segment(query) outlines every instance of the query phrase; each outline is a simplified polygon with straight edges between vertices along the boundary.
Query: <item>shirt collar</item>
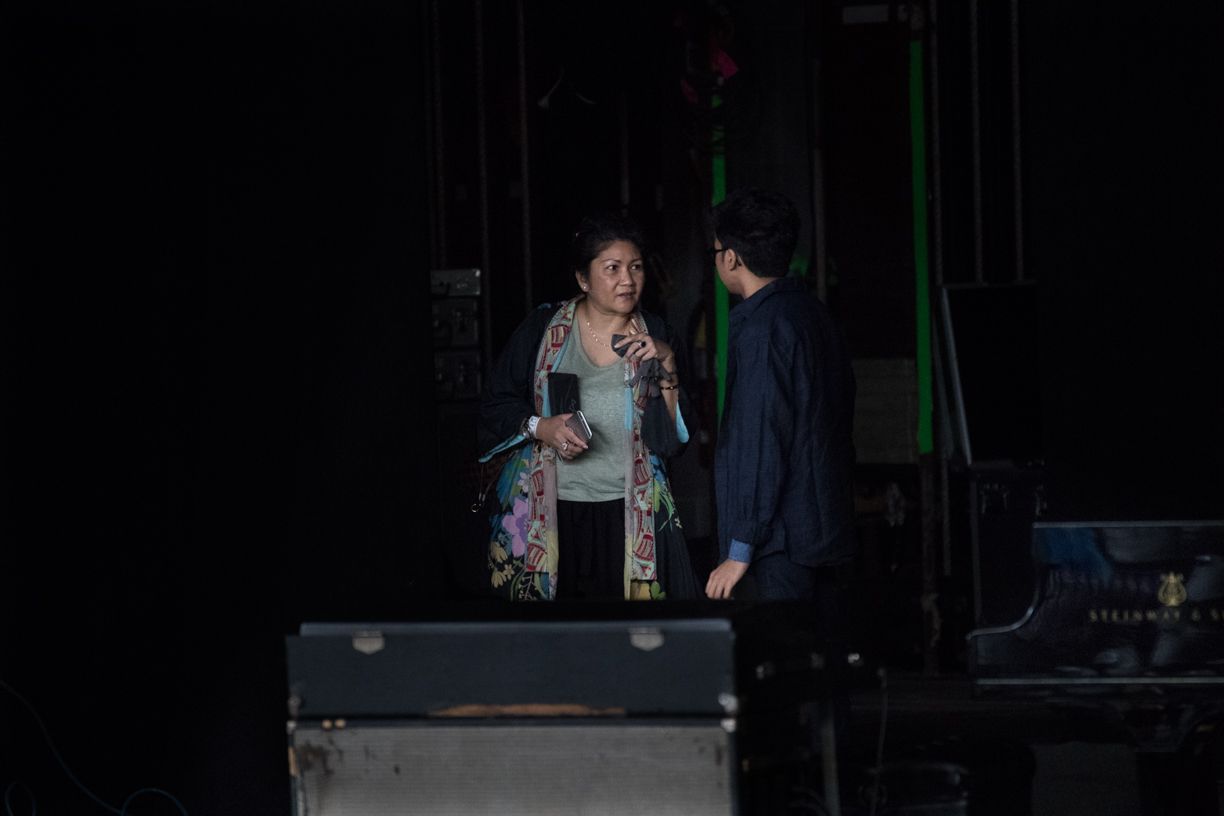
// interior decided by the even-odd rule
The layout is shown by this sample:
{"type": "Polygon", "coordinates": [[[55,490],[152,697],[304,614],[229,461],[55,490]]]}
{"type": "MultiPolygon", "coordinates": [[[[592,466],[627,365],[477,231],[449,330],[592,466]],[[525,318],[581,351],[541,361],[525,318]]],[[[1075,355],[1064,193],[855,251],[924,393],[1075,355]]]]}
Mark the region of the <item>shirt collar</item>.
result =
{"type": "Polygon", "coordinates": [[[774,294],[780,292],[799,291],[805,289],[805,284],[803,280],[797,277],[781,277],[765,285],[750,297],[742,301],[731,310],[730,318],[736,322],[746,319],[766,300],[774,294]]]}

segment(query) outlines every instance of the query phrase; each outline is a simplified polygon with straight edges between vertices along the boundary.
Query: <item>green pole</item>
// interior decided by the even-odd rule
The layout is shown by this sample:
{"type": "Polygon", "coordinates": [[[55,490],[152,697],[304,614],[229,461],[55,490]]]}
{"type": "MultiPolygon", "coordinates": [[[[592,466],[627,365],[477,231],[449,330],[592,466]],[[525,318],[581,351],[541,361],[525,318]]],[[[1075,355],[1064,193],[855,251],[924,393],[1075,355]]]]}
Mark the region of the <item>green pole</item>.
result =
{"type": "MultiPolygon", "coordinates": [[[[714,285],[715,289],[714,307],[715,327],[715,356],[718,417],[721,421],[724,405],[727,363],[729,298],[727,289],[716,273],[714,285]]],[[[712,129],[712,206],[720,203],[726,198],[726,163],[724,129],[722,125],[715,124],[712,129]]],[[[717,109],[722,103],[720,94],[713,94],[712,107],[717,109]]]]}
{"type": "Polygon", "coordinates": [[[927,235],[927,195],[925,157],[925,115],[924,108],[922,46],[921,41],[912,41],[910,45],[910,113],[912,161],[913,218],[917,332],[918,424],[917,434],[919,454],[927,454],[933,452],[932,399],[931,319],[927,235]]]}

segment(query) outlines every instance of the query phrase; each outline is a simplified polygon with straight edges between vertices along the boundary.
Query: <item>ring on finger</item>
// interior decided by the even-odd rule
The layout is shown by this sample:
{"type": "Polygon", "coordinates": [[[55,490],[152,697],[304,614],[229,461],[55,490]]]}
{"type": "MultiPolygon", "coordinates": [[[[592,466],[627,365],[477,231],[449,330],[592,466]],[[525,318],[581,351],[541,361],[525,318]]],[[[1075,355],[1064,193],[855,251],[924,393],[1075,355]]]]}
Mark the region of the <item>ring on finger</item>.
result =
{"type": "Polygon", "coordinates": [[[568,441],[564,441],[562,446],[561,447],[562,451],[568,450],[568,441]]]}

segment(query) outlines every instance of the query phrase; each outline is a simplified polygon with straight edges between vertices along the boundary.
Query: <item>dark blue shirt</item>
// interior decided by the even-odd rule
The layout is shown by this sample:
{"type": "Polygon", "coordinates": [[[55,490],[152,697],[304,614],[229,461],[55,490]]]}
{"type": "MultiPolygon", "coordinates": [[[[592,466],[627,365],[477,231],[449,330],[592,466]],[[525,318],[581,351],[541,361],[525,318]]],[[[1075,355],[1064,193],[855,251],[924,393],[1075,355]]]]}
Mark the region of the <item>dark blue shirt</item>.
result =
{"type": "Polygon", "coordinates": [[[851,437],[855,386],[844,336],[825,306],[809,293],[801,279],[782,278],[768,284],[730,312],[726,393],[715,458],[715,474],[721,559],[726,559],[733,539],[751,547],[753,558],[784,550],[792,562],[806,566],[828,566],[851,558],[855,545],[852,477],[854,451],[851,437]]]}

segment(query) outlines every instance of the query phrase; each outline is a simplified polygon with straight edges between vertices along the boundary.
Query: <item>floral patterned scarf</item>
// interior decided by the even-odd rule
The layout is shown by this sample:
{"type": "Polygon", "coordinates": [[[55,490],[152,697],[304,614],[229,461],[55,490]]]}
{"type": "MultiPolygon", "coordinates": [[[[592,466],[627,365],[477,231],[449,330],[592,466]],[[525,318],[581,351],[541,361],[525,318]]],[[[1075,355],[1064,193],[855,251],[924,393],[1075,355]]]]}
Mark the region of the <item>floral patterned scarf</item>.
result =
{"type": "MultiPolygon", "coordinates": [[[[504,468],[497,490],[504,513],[494,526],[489,558],[494,588],[508,588],[512,599],[556,598],[558,560],[556,454],[551,447],[537,444],[524,447],[504,468]]],[[[655,512],[660,500],[669,508],[674,505],[666,479],[655,474],[655,466],[642,438],[642,419],[647,397],[626,384],[626,432],[630,439],[625,464],[625,599],[658,596],[655,538],[655,512]]],[[[534,397],[537,416],[548,417],[547,375],[559,365],[573,332],[573,322],[579,298],[565,303],[551,319],[538,352],[534,378],[534,397]]],[[[639,312],[635,312],[626,333],[646,332],[646,323],[639,312]]],[[[625,382],[629,384],[636,374],[637,362],[625,359],[625,382]]]]}

